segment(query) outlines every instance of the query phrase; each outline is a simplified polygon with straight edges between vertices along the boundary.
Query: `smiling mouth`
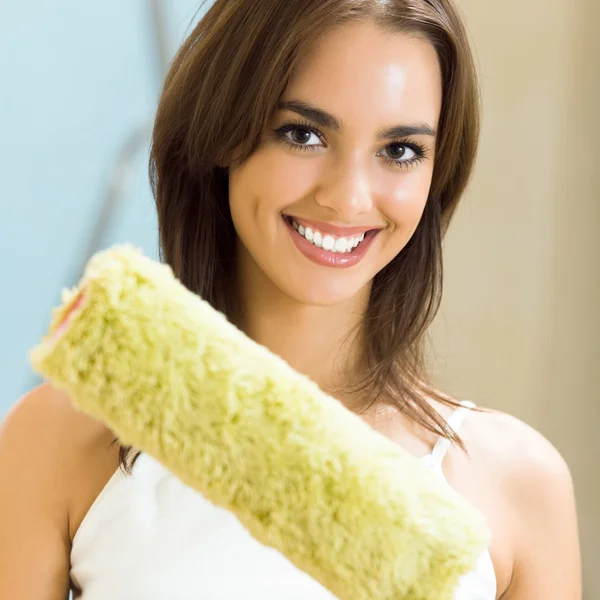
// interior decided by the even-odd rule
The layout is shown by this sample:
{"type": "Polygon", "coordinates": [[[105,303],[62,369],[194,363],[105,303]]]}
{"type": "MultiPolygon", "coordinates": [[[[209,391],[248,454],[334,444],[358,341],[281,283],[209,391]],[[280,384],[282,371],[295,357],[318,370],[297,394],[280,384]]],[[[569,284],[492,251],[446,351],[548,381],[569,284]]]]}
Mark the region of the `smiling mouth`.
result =
{"type": "MultiPolygon", "coordinates": [[[[354,228],[355,233],[345,236],[340,236],[311,227],[308,221],[282,214],[282,220],[291,237],[293,244],[301,254],[312,262],[322,266],[343,269],[352,267],[360,263],[369,251],[376,237],[383,229],[366,229],[354,228]]],[[[334,226],[328,226],[327,229],[332,230],[334,226]]]]}
{"type": "Polygon", "coordinates": [[[354,234],[341,236],[321,230],[318,228],[310,225],[302,220],[287,215],[283,215],[284,220],[303,238],[315,247],[334,254],[351,254],[367,239],[373,236],[380,229],[370,229],[354,234]]]}

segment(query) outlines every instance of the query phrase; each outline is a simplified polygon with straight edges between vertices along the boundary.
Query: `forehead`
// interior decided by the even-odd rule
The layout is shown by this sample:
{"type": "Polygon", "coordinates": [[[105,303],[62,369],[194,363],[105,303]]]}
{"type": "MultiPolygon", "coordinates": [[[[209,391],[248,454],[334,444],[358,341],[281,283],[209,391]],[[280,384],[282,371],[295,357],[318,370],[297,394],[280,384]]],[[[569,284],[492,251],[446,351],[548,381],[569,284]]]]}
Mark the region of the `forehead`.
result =
{"type": "Polygon", "coordinates": [[[441,76],[437,54],[431,43],[424,38],[402,33],[390,33],[371,23],[349,23],[332,30],[320,38],[299,62],[293,77],[283,96],[284,100],[302,100],[318,106],[337,116],[349,127],[360,122],[361,127],[371,124],[375,127],[403,121],[420,121],[437,128],[441,104],[441,76]]]}

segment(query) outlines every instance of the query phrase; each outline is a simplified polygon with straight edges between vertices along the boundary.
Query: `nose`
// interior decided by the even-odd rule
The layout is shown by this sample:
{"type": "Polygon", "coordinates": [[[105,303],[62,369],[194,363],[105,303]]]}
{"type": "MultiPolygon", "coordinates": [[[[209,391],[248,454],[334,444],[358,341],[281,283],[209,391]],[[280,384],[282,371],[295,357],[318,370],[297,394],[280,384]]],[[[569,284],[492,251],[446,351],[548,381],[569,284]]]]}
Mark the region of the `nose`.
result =
{"type": "Polygon", "coordinates": [[[341,161],[337,164],[329,164],[326,168],[327,172],[316,195],[316,201],[322,207],[331,209],[342,222],[349,223],[356,222],[357,217],[370,212],[373,207],[373,199],[368,166],[361,163],[358,157],[353,160],[341,161]]]}

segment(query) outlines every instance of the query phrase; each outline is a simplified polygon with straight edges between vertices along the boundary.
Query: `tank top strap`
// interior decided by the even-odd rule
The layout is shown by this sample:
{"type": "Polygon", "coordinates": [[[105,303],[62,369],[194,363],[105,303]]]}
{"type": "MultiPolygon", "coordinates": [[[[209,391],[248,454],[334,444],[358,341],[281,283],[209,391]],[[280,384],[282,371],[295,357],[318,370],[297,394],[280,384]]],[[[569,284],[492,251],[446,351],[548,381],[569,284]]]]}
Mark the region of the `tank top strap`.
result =
{"type": "MultiPolygon", "coordinates": [[[[469,411],[477,406],[476,404],[467,400],[460,401],[460,406],[456,408],[447,421],[448,426],[457,434],[462,424],[468,415],[469,411]]],[[[440,437],[435,445],[431,455],[431,460],[434,467],[440,469],[444,458],[451,444],[451,441],[444,437],[440,437]]]]}

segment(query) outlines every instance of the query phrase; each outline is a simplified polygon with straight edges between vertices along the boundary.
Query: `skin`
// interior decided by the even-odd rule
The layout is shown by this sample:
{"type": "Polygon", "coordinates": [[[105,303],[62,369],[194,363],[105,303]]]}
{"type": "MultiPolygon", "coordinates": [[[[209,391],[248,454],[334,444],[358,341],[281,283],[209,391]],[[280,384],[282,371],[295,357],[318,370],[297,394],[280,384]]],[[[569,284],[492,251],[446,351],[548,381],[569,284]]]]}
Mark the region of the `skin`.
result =
{"type": "MultiPolygon", "coordinates": [[[[376,130],[394,125],[425,123],[436,130],[441,101],[439,68],[433,48],[424,40],[388,34],[369,24],[352,24],[328,34],[305,59],[285,94],[284,100],[301,100],[326,110],[345,124],[342,132],[319,126],[323,139],[288,133],[288,138],[319,145],[315,152],[292,149],[273,136],[271,131],[301,116],[286,109],[276,112],[259,149],[246,163],[230,172],[230,203],[235,226],[239,236],[240,280],[246,332],[329,390],[348,377],[353,363],[352,344],[342,344],[364,310],[373,276],[401,251],[416,228],[426,202],[435,156],[435,137],[426,135],[410,136],[427,151],[423,160],[407,168],[392,167],[384,157],[399,157],[398,146],[390,152],[390,141],[376,141],[376,130]],[[285,211],[337,225],[366,225],[384,227],[364,259],[353,267],[341,270],[314,264],[295,249],[279,215],[285,211]]],[[[109,430],[73,409],[65,395],[47,384],[35,389],[15,404],[0,427],[0,596],[38,600],[64,600],[68,594],[70,544],[85,514],[118,465],[118,449],[109,430]]],[[[579,548],[572,482],[567,466],[555,448],[537,432],[513,417],[494,411],[471,413],[461,432],[470,457],[453,447],[443,463],[447,481],[485,514],[494,537],[490,550],[497,578],[497,598],[512,600],[575,600],[581,598],[579,548]]],[[[376,429],[416,456],[430,453],[436,439],[392,409],[375,409],[362,417],[376,429]]],[[[450,411],[446,406],[435,406],[447,418],[450,411]]]]}

